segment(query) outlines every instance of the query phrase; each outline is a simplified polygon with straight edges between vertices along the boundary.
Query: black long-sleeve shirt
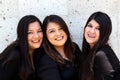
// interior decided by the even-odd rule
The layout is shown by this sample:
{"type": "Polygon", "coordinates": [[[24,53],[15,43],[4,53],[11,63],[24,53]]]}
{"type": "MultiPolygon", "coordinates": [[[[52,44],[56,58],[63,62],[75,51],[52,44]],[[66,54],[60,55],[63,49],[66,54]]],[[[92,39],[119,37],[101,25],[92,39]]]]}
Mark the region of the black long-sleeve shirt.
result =
{"type": "Polygon", "coordinates": [[[117,57],[110,46],[108,45],[105,46],[99,50],[98,51],[96,54],[94,61],[94,70],[95,80],[120,80],[120,72],[116,74],[117,71],[120,67],[118,58],[117,57]],[[116,78],[115,76],[116,75],[116,78]]]}
{"type": "MultiPolygon", "coordinates": [[[[0,80],[21,80],[20,76],[19,75],[20,68],[21,66],[20,67],[21,63],[21,58],[22,60],[20,53],[20,51],[16,48],[9,52],[10,55],[11,55],[11,54],[15,56],[13,57],[12,58],[12,59],[6,63],[5,64],[4,66],[3,64],[4,60],[2,58],[0,61],[0,80]]],[[[29,75],[27,80],[38,80],[36,74],[37,73],[31,73],[33,74],[29,75]]],[[[36,69],[37,62],[37,58],[34,58],[35,68],[36,69]]],[[[35,55],[35,57],[39,56],[37,52],[35,55]]],[[[10,56],[8,56],[10,57],[12,56],[10,56]]]]}
{"type": "Polygon", "coordinates": [[[75,64],[73,65],[73,64],[69,61],[64,59],[65,63],[66,64],[62,64],[53,60],[51,57],[46,54],[45,53],[41,59],[40,57],[39,64],[37,71],[38,77],[42,80],[78,80],[77,77],[78,70],[76,66],[74,66],[75,65],[79,65],[79,61],[80,63],[79,59],[81,54],[81,52],[78,46],[75,44],[75,53],[74,53],[76,57],[75,58],[75,64]]]}

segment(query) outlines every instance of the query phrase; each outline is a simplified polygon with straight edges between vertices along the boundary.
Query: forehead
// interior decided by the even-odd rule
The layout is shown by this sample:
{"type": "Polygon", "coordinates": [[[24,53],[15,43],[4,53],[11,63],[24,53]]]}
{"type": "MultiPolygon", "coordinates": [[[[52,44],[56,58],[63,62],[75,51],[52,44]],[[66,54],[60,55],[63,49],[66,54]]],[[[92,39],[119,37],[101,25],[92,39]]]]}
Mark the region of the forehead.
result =
{"type": "Polygon", "coordinates": [[[42,27],[40,26],[39,22],[35,21],[35,22],[30,23],[28,27],[29,31],[31,29],[38,29],[42,27]]]}
{"type": "Polygon", "coordinates": [[[54,22],[50,22],[49,24],[48,22],[47,29],[58,28],[61,26],[59,24],[54,22]]]}
{"type": "Polygon", "coordinates": [[[99,27],[100,26],[98,22],[93,19],[91,21],[90,20],[88,24],[92,24],[91,25],[99,27]]]}

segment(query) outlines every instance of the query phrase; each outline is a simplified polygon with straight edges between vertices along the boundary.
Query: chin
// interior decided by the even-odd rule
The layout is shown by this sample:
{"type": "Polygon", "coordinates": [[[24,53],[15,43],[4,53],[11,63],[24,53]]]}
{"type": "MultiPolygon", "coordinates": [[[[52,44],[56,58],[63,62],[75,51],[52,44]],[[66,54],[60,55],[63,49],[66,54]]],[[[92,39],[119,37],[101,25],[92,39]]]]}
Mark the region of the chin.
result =
{"type": "Polygon", "coordinates": [[[40,45],[38,46],[34,46],[34,49],[36,49],[40,47],[40,45]]]}

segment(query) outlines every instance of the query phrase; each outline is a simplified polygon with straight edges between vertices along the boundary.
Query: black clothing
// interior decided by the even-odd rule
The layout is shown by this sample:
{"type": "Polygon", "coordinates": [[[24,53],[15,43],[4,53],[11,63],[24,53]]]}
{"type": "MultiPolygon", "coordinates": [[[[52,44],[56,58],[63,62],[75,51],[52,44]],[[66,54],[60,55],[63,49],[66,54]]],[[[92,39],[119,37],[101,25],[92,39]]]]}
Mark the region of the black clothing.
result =
{"type": "MultiPolygon", "coordinates": [[[[3,58],[1,61],[0,59],[0,80],[21,80],[19,74],[20,69],[21,65],[21,61],[22,57],[18,48],[13,49],[15,50],[10,50],[9,55],[10,53],[9,57],[13,57],[12,58],[9,62],[4,63],[6,64],[2,63],[4,62],[3,58]],[[10,56],[12,55],[10,54],[14,55],[15,56],[10,56]]],[[[37,80],[36,73],[35,72],[33,73],[30,75],[29,75],[27,80],[37,80]]],[[[35,57],[40,53],[35,53],[34,58],[34,63],[37,63],[37,59],[35,57]]],[[[36,65],[35,68],[36,70],[36,65]]]]}
{"type": "Polygon", "coordinates": [[[40,60],[37,72],[38,76],[41,80],[79,80],[77,79],[78,71],[79,60],[81,53],[81,52],[78,46],[75,44],[75,54],[74,52],[75,56],[75,61],[74,65],[73,63],[69,61],[64,59],[65,63],[63,64],[60,63],[55,61],[49,56],[46,54],[43,55],[40,59],[40,60]]]}
{"type": "Polygon", "coordinates": [[[119,61],[117,57],[109,45],[107,45],[97,51],[94,61],[94,70],[95,80],[120,80],[120,68],[119,61]],[[119,68],[119,73],[118,71],[119,68]],[[117,76],[116,74],[117,72],[117,76]]]}

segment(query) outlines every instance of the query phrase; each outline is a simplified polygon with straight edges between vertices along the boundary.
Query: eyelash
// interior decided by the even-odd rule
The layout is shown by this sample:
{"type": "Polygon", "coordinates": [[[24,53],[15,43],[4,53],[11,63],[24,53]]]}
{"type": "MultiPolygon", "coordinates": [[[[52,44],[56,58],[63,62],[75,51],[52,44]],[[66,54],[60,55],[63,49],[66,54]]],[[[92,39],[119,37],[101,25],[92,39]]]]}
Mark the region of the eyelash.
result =
{"type": "Polygon", "coordinates": [[[91,25],[87,25],[89,27],[93,27],[91,25]]]}
{"type": "Polygon", "coordinates": [[[42,32],[42,30],[37,31],[40,32],[42,32]]]}
{"type": "MultiPolygon", "coordinates": [[[[48,32],[50,33],[55,32],[55,30],[51,30],[51,31],[48,32]]],[[[63,30],[64,29],[60,27],[59,30],[63,30]]]]}
{"type": "Polygon", "coordinates": [[[32,32],[28,32],[28,34],[34,34],[32,32]]]}
{"type": "MultiPolygon", "coordinates": [[[[91,25],[87,25],[87,27],[93,27],[91,25]]],[[[99,26],[98,28],[95,29],[100,30],[99,26]]]]}
{"type": "MultiPolygon", "coordinates": [[[[29,32],[26,34],[33,34],[33,32],[29,32]]],[[[37,33],[42,32],[42,30],[38,30],[40,31],[37,31],[37,33]]]]}
{"type": "Polygon", "coordinates": [[[56,31],[52,30],[50,31],[48,32],[50,33],[54,32],[56,31]]]}

